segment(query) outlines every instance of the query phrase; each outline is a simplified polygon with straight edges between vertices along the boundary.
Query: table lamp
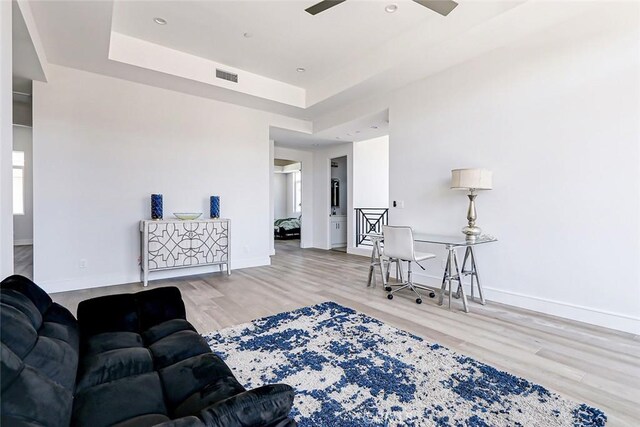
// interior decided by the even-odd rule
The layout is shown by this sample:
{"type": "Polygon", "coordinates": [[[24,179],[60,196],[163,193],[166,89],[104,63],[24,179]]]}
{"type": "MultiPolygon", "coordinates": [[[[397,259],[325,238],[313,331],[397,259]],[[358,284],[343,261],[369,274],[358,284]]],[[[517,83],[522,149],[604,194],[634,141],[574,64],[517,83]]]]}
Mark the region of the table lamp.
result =
{"type": "Polygon", "coordinates": [[[469,169],[455,169],[451,171],[452,175],[451,180],[451,189],[457,189],[468,190],[469,205],[467,215],[468,225],[462,229],[468,241],[475,241],[481,233],[481,228],[475,225],[477,217],[475,205],[476,191],[481,190],[488,190],[492,189],[492,172],[485,169],[471,168],[469,169]]]}

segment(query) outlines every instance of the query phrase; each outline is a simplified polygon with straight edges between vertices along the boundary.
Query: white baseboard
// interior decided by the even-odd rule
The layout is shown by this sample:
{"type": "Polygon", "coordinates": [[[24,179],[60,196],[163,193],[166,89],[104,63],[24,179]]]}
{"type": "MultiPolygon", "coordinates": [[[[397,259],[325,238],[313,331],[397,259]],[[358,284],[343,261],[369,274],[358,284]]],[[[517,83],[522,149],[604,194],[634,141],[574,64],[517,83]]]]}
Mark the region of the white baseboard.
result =
{"type": "Polygon", "coordinates": [[[347,253],[355,255],[370,257],[372,252],[372,247],[365,247],[359,246],[361,247],[348,247],[347,249],[347,253]]]}
{"type": "MultiPolygon", "coordinates": [[[[640,334],[640,317],[636,317],[594,308],[551,299],[545,298],[489,287],[483,286],[485,299],[513,306],[586,323],[635,334],[640,334]]],[[[414,271],[414,282],[439,288],[443,278],[414,271]]],[[[464,283],[465,290],[470,296],[470,284],[464,283]]]]}
{"type": "Polygon", "coordinates": [[[14,246],[18,246],[33,245],[33,239],[18,239],[14,240],[14,246]]]}
{"type": "MultiPolygon", "coordinates": [[[[58,280],[41,280],[36,276],[34,281],[48,293],[53,293],[109,286],[113,286],[131,283],[141,283],[140,273],[136,271],[128,273],[109,275],[104,275],[86,276],[68,279],[58,280]]],[[[214,273],[219,271],[219,267],[215,265],[213,266],[207,266],[158,271],[150,273],[149,278],[150,283],[156,280],[202,274],[214,273]]],[[[270,265],[271,261],[270,256],[260,257],[233,260],[231,265],[232,275],[234,270],[260,266],[270,265]]]]}

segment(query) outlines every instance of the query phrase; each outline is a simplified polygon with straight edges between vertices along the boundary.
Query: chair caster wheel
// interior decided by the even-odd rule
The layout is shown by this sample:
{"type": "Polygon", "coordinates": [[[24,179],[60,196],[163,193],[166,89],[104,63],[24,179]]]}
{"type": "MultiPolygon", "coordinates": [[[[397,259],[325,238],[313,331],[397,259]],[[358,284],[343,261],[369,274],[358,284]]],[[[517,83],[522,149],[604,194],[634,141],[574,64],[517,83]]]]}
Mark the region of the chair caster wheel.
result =
{"type": "Polygon", "coordinates": [[[416,301],[417,304],[421,304],[422,303],[422,299],[421,298],[417,298],[416,301]]]}
{"type": "Polygon", "coordinates": [[[434,292],[430,292],[429,295],[430,298],[434,298],[435,297],[435,293],[434,292]]]}
{"type": "Polygon", "coordinates": [[[385,291],[389,292],[393,290],[392,289],[391,287],[385,287],[385,291]]]}
{"type": "Polygon", "coordinates": [[[390,301],[391,300],[393,299],[393,295],[392,294],[388,294],[387,297],[390,301]]]}

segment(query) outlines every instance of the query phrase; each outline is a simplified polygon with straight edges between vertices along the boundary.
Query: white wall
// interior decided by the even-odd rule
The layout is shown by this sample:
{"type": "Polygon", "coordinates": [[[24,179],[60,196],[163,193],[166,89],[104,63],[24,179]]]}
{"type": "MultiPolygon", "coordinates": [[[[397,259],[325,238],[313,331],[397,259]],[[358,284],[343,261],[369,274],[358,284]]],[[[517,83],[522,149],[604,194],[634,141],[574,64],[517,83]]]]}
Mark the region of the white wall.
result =
{"type": "MultiPolygon", "coordinates": [[[[405,201],[405,209],[391,209],[391,223],[412,225],[416,230],[450,234],[458,232],[465,222],[467,199],[463,193],[449,190],[450,169],[462,167],[485,167],[494,171],[494,190],[480,193],[477,200],[478,224],[500,241],[477,249],[480,273],[489,299],[640,334],[640,273],[637,267],[640,259],[640,31],[638,3],[631,2],[584,15],[450,69],[396,92],[390,107],[390,199],[405,201]]],[[[430,266],[422,281],[438,284],[442,273],[441,259],[426,263],[430,266]]],[[[442,248],[428,247],[443,256],[442,248]]]]}
{"type": "Polygon", "coordinates": [[[14,215],[14,244],[31,244],[33,240],[33,173],[32,150],[32,130],[30,127],[18,126],[13,126],[13,149],[19,151],[23,151],[25,155],[24,180],[24,215],[14,215]]]}
{"type": "Polygon", "coordinates": [[[301,212],[296,212],[294,192],[295,192],[295,173],[287,173],[286,176],[286,218],[296,218],[301,215],[301,212]]]}
{"type": "Polygon", "coordinates": [[[287,174],[279,173],[274,173],[273,179],[274,181],[273,187],[274,195],[274,219],[279,219],[287,217],[287,174]]]}
{"type": "MultiPolygon", "coordinates": [[[[209,195],[221,195],[221,215],[232,219],[231,258],[233,268],[269,264],[270,240],[273,235],[269,195],[270,185],[270,162],[269,126],[288,127],[303,126],[302,122],[258,111],[131,82],[57,66],[50,66],[48,84],[34,82],[33,129],[34,159],[34,278],[49,292],[139,281],[139,244],[138,221],[149,217],[149,195],[158,192],[164,195],[166,217],[177,211],[202,211],[207,216],[209,195]],[[79,268],[79,259],[86,259],[87,268],[79,268]]],[[[183,275],[202,271],[198,269],[168,271],[165,275],[183,275]]]]}
{"type": "MultiPolygon", "coordinates": [[[[319,217],[315,211],[315,181],[316,183],[315,170],[314,153],[308,151],[274,146],[274,158],[296,161],[301,162],[302,180],[302,209],[301,232],[301,240],[300,244],[302,248],[313,247],[315,242],[314,237],[315,231],[314,229],[315,219],[319,217]]],[[[273,252],[273,226],[271,226],[271,243],[273,252]]]]}
{"type": "Polygon", "coordinates": [[[12,149],[13,145],[12,96],[12,1],[0,1],[0,279],[13,273],[13,231],[12,196],[12,149]]]}
{"type": "Polygon", "coordinates": [[[353,176],[354,208],[389,208],[389,136],[380,137],[353,143],[353,176]]]}

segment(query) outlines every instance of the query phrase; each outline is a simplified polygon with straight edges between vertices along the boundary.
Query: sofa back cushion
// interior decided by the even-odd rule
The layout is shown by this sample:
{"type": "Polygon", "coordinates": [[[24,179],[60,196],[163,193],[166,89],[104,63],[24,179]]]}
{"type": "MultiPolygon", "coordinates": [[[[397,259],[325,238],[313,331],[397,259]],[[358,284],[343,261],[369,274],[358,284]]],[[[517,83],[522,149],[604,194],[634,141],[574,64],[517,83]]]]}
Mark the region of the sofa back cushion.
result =
{"type": "Polygon", "coordinates": [[[169,320],[178,319],[186,319],[185,307],[178,288],[172,287],[163,287],[131,294],[123,294],[102,296],[82,301],[78,306],[78,318],[80,322],[81,334],[84,339],[104,332],[134,332],[139,333],[145,331],[154,326],[169,320]]]}
{"type": "Polygon", "coordinates": [[[64,308],[54,303],[45,292],[28,279],[21,276],[11,276],[0,283],[1,384],[2,394],[0,413],[0,425],[30,425],[69,426],[78,360],[78,327],[75,318],[64,308]]]}
{"type": "Polygon", "coordinates": [[[138,303],[140,318],[140,330],[145,331],[152,327],[167,321],[177,319],[186,319],[186,310],[179,289],[175,287],[163,287],[140,292],[135,295],[138,303]]]}
{"type": "Polygon", "coordinates": [[[132,294],[119,294],[94,298],[83,301],[78,305],[77,315],[80,320],[80,330],[83,340],[94,335],[107,332],[139,332],[139,324],[137,307],[135,299],[132,294]]]}

